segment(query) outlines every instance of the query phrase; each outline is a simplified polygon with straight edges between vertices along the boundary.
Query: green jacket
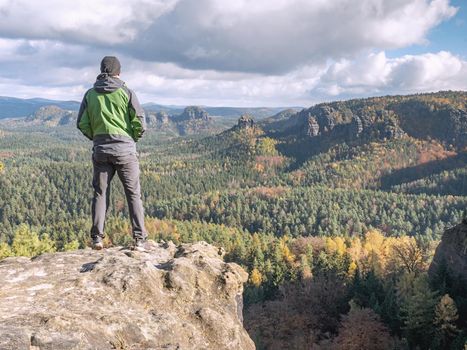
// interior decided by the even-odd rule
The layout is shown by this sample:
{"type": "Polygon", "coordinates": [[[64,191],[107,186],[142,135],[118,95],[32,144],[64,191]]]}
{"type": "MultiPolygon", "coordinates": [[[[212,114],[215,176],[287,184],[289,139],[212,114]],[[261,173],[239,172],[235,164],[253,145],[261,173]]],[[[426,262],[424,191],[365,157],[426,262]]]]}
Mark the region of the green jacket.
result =
{"type": "Polygon", "coordinates": [[[94,151],[115,154],[120,154],[126,152],[136,152],[135,142],[141,138],[146,128],[144,111],[141,107],[136,96],[133,91],[126,87],[125,83],[117,77],[112,77],[105,73],[99,75],[93,87],[86,92],[82,101],[78,115],[77,124],[78,129],[88,138],[94,141],[94,151]]]}

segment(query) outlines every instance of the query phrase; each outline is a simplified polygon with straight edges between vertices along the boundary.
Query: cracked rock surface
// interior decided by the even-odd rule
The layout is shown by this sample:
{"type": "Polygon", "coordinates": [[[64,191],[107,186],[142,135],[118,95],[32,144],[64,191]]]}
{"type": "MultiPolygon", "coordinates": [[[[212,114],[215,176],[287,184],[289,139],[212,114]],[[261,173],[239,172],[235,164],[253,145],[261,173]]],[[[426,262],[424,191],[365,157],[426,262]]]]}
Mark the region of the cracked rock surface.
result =
{"type": "Polygon", "coordinates": [[[101,251],[83,250],[42,255],[32,259],[22,257],[8,258],[0,261],[0,349],[30,350],[71,349],[255,349],[254,344],[243,327],[241,309],[243,283],[247,280],[248,274],[237,264],[223,262],[220,249],[203,242],[182,245],[178,247],[171,243],[160,243],[148,242],[147,252],[138,252],[119,247],[112,248],[101,251]]]}

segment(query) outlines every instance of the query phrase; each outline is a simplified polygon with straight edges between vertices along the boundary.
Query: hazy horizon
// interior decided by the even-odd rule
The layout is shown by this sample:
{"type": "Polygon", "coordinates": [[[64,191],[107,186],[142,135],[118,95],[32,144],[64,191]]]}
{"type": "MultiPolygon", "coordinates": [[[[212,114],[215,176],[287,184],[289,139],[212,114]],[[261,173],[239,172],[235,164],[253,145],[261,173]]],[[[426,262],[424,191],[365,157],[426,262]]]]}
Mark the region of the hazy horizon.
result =
{"type": "MultiPolygon", "coordinates": [[[[377,94],[366,96],[324,100],[323,101],[315,102],[309,105],[259,105],[255,106],[251,105],[247,105],[243,106],[239,105],[225,105],[221,104],[217,105],[213,104],[212,105],[194,104],[166,104],[160,103],[156,101],[152,101],[142,102],[142,106],[149,105],[156,105],[173,108],[184,108],[190,106],[196,106],[210,108],[244,108],[242,109],[251,108],[269,108],[273,109],[282,108],[286,109],[291,108],[308,108],[321,103],[329,103],[345,101],[356,99],[367,98],[372,98],[392,96],[400,95],[402,96],[411,94],[384,94],[376,95],[377,94]]],[[[27,100],[46,100],[62,102],[77,103],[81,102],[77,99],[73,100],[51,99],[37,96],[33,97],[24,98],[11,96],[0,96],[0,98],[11,98],[27,100]]],[[[415,95],[418,94],[426,94],[443,92],[447,91],[460,92],[467,92],[467,90],[438,90],[440,91],[412,93],[415,95]]]]}

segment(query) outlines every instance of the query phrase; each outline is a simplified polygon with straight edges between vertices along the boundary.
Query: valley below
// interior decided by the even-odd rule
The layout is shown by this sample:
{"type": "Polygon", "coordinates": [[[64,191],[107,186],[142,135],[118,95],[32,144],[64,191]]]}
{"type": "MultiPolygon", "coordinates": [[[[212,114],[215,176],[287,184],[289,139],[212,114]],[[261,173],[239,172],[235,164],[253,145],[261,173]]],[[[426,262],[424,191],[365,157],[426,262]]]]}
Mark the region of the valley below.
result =
{"type": "MultiPolygon", "coordinates": [[[[148,129],[138,146],[143,200],[149,237],[178,245],[203,241],[225,250],[224,261],[237,263],[249,274],[243,294],[243,323],[257,349],[448,349],[463,349],[467,341],[467,283],[444,264],[452,257],[465,262],[465,223],[467,212],[467,92],[447,91],[427,94],[379,97],[319,104],[309,108],[238,110],[190,106],[174,110],[164,109],[157,105],[145,106],[148,129]],[[439,268],[428,271],[443,233],[457,227],[460,237],[446,252],[439,268]]],[[[22,117],[0,120],[0,258],[84,249],[91,243],[89,234],[92,191],[91,144],[76,129],[76,105],[65,103],[61,105],[42,105],[22,117]]],[[[122,185],[114,179],[104,241],[106,247],[127,246],[131,241],[131,229],[122,185]]]]}

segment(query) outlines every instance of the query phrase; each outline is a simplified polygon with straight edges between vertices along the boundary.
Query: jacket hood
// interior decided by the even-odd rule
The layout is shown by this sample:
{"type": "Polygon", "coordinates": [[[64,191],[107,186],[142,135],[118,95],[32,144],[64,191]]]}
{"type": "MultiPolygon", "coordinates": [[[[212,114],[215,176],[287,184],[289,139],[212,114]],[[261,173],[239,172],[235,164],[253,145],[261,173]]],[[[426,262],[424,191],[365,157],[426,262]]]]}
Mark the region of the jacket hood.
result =
{"type": "Polygon", "coordinates": [[[94,89],[99,93],[108,93],[113,92],[124,86],[125,83],[123,81],[116,77],[111,76],[106,73],[102,73],[97,76],[96,81],[94,84],[94,89]]]}

